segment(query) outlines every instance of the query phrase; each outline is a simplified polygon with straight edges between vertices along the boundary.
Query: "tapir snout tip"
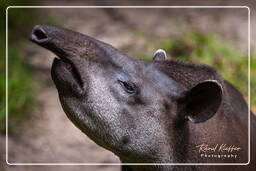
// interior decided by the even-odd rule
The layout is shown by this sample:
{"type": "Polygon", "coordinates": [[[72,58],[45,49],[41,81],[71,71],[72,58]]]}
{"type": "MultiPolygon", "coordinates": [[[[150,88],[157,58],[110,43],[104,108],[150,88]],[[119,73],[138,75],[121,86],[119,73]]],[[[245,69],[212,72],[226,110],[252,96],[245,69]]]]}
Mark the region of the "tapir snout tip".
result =
{"type": "Polygon", "coordinates": [[[46,43],[49,39],[49,38],[43,26],[41,25],[38,25],[34,26],[34,27],[30,35],[30,40],[34,42],[39,44],[46,43]]]}

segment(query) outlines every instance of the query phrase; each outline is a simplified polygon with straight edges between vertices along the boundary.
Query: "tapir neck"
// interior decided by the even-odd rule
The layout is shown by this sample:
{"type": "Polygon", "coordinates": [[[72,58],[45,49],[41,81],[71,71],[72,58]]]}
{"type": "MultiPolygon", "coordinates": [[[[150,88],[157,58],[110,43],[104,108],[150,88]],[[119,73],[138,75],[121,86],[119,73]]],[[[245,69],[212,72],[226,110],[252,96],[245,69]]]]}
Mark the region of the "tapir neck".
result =
{"type": "MultiPolygon", "coordinates": [[[[154,165],[154,162],[148,162],[151,163],[150,165],[126,165],[122,166],[122,171],[168,171],[177,170],[181,170],[185,169],[180,167],[179,165],[173,165],[173,163],[187,163],[191,160],[189,157],[189,150],[188,148],[192,145],[189,145],[189,137],[190,139],[189,132],[189,124],[185,123],[179,126],[170,128],[167,129],[175,129],[175,131],[170,131],[173,133],[171,134],[175,133],[175,135],[171,135],[169,136],[176,137],[171,140],[172,143],[169,144],[169,148],[173,149],[172,150],[166,151],[161,153],[162,158],[158,158],[156,162],[155,160],[156,165],[154,165]]],[[[190,171],[197,169],[193,166],[186,166],[187,170],[188,171],[192,170],[190,171]]],[[[129,163],[133,163],[131,162],[126,162],[129,163]]]]}
{"type": "Polygon", "coordinates": [[[124,165],[120,168],[122,168],[121,171],[176,171],[181,170],[192,171],[196,171],[196,167],[194,166],[187,166],[171,165],[124,165]]]}

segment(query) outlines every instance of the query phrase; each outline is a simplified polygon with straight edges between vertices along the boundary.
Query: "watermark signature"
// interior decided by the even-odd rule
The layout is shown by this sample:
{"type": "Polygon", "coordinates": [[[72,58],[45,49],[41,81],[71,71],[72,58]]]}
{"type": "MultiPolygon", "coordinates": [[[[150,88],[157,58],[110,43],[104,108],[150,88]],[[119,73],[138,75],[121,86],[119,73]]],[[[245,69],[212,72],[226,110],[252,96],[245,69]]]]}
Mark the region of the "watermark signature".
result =
{"type": "Polygon", "coordinates": [[[237,158],[238,156],[237,152],[238,152],[243,148],[233,145],[223,144],[219,144],[211,145],[203,143],[204,144],[197,145],[196,148],[197,148],[199,153],[200,153],[200,157],[211,158],[237,158]]]}

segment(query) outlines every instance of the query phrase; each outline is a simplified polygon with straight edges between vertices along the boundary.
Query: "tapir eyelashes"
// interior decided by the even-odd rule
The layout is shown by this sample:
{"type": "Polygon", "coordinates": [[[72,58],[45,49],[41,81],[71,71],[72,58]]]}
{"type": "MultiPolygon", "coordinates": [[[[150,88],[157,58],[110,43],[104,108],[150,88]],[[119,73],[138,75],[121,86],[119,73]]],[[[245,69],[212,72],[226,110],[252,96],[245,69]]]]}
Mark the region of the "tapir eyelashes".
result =
{"type": "Polygon", "coordinates": [[[120,85],[121,85],[126,92],[130,94],[134,94],[136,91],[136,85],[134,83],[128,82],[123,81],[119,80],[120,85]]]}

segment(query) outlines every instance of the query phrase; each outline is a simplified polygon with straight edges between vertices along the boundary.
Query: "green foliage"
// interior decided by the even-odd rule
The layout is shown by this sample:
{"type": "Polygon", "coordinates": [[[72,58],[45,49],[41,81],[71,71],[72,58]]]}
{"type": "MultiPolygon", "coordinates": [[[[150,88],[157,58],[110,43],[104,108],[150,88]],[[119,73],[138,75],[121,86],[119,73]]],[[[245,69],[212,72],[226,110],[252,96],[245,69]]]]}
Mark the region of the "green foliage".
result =
{"type": "MultiPolygon", "coordinates": [[[[0,62],[0,132],[1,130],[3,131],[5,127],[4,120],[5,122],[5,62],[6,61],[2,60],[0,62]]],[[[1,59],[4,59],[5,50],[6,49],[1,46],[0,51],[0,55],[1,59]]],[[[3,44],[4,42],[4,40],[2,39],[0,39],[0,44],[3,44]]]]}
{"type": "MultiPolygon", "coordinates": [[[[8,60],[9,60],[8,67],[9,74],[8,79],[8,116],[9,120],[8,124],[10,133],[18,132],[19,123],[27,117],[29,113],[33,112],[33,106],[36,106],[35,98],[37,90],[37,85],[33,79],[33,72],[29,66],[26,62],[23,57],[24,54],[23,49],[24,45],[28,43],[28,36],[34,25],[39,24],[58,24],[54,18],[49,16],[42,13],[43,17],[38,17],[38,12],[39,10],[31,8],[9,8],[8,11],[8,60]]],[[[0,132],[3,132],[5,129],[5,104],[5,85],[6,81],[5,74],[5,39],[0,39],[0,56],[2,60],[0,62],[0,126],[0,132]]],[[[5,11],[8,6],[21,5],[35,5],[35,1],[27,0],[22,0],[18,1],[3,1],[0,5],[0,9],[1,11],[0,16],[1,20],[0,25],[0,34],[5,36],[5,11]]]]}
{"type": "Polygon", "coordinates": [[[251,56],[251,80],[250,78],[251,82],[251,91],[250,89],[251,93],[251,104],[255,109],[256,107],[256,93],[255,95],[256,89],[256,78],[255,80],[256,72],[256,53],[253,53],[251,56]]]}
{"type": "MultiPolygon", "coordinates": [[[[4,40],[1,36],[0,43],[0,60],[1,58],[0,65],[0,131],[3,131],[5,128],[5,104],[6,106],[5,99],[5,82],[6,84],[5,77],[5,45],[5,38],[4,40]]],[[[3,37],[5,34],[5,6],[1,4],[0,7],[0,20],[1,18],[0,27],[0,33],[3,37]]]]}
{"type": "MultiPolygon", "coordinates": [[[[8,107],[9,129],[10,133],[18,132],[19,124],[27,115],[27,113],[31,112],[32,107],[35,103],[34,95],[35,93],[36,87],[32,79],[32,72],[22,58],[22,54],[21,51],[24,43],[27,42],[27,37],[25,38],[30,30],[25,30],[24,25],[33,27],[32,26],[34,18],[34,10],[29,10],[29,12],[23,12],[22,9],[9,9],[8,21],[9,25],[8,33],[9,37],[8,50],[8,58],[9,62],[8,67],[9,74],[8,79],[8,102],[9,106],[8,107]]],[[[5,39],[0,39],[0,54],[1,58],[0,67],[0,132],[4,132],[6,127],[5,122],[6,103],[5,99],[6,91],[5,62],[5,39]]],[[[12,5],[11,2],[4,1],[0,6],[1,12],[0,16],[1,20],[1,29],[0,31],[1,35],[5,35],[5,10],[7,6],[12,5]]]]}
{"type": "MultiPolygon", "coordinates": [[[[221,73],[223,77],[234,85],[247,97],[248,93],[248,53],[242,53],[238,50],[231,47],[227,43],[220,40],[211,33],[193,32],[189,32],[174,40],[172,39],[162,39],[156,42],[158,47],[162,47],[171,57],[183,61],[192,61],[210,65],[214,67],[221,73]]],[[[256,92],[256,80],[251,79],[251,92],[256,92]]],[[[253,66],[253,61],[251,58],[251,75],[256,74],[255,62],[253,66]]],[[[251,95],[251,104],[255,106],[256,104],[256,97],[251,95]]],[[[148,55],[144,57],[148,60],[148,55]]]]}
{"type": "Polygon", "coordinates": [[[33,111],[33,107],[34,107],[36,103],[34,98],[36,91],[37,86],[32,77],[32,72],[24,61],[19,55],[19,50],[14,47],[10,47],[9,49],[8,68],[9,73],[8,78],[8,118],[9,120],[8,125],[9,130],[11,133],[16,132],[17,129],[19,125],[19,122],[23,120],[27,115],[29,112],[33,111]]]}
{"type": "Polygon", "coordinates": [[[223,75],[225,79],[229,81],[235,85],[246,95],[248,83],[248,58],[247,54],[242,54],[236,50],[232,48],[226,43],[224,43],[219,40],[212,34],[205,34],[197,32],[192,32],[185,35],[178,40],[173,41],[169,41],[169,44],[166,49],[169,54],[174,57],[181,60],[188,61],[194,61],[210,65],[214,67],[223,75]]]}

